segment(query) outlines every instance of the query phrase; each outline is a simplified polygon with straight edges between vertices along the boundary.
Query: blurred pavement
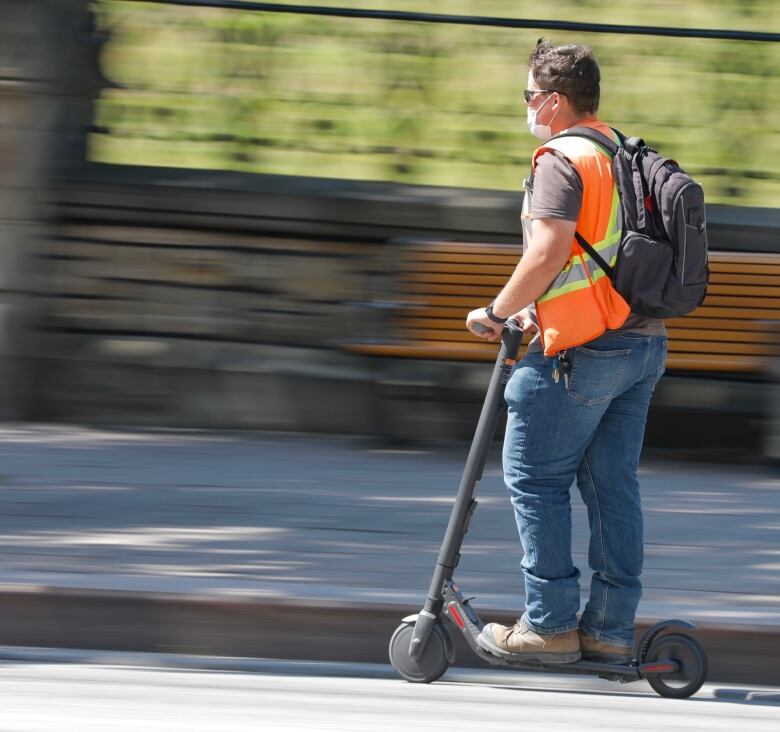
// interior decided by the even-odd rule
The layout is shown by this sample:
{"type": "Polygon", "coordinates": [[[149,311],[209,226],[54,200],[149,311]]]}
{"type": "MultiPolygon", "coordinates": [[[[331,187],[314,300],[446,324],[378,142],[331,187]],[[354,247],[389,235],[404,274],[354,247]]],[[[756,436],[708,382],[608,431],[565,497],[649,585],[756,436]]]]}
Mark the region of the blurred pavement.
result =
{"type": "MultiPolygon", "coordinates": [[[[467,445],[402,450],[377,448],[375,443],[347,438],[258,433],[140,432],[95,430],[57,426],[7,426],[0,431],[0,552],[0,592],[28,597],[131,592],[133,597],[156,596],[262,603],[302,603],[309,607],[356,605],[421,607],[467,451],[467,445]]],[[[638,615],[645,620],[680,616],[711,628],[760,630],[776,641],[780,632],[780,477],[772,467],[712,465],[645,459],[640,474],[646,514],[645,592],[638,615]]],[[[480,504],[467,537],[456,579],[487,621],[491,610],[517,615],[522,607],[521,553],[511,509],[501,476],[497,444],[477,495],[480,504]]],[[[574,489],[575,562],[588,580],[585,510],[574,489]]],[[[16,635],[7,616],[2,643],[37,644],[31,631],[16,635]]],[[[19,610],[23,623],[42,610],[19,610]]]]}
{"type": "Polygon", "coordinates": [[[53,729],[86,732],[153,730],[199,732],[324,730],[378,732],[451,730],[454,726],[495,731],[523,729],[580,730],[663,730],[671,732],[732,730],[775,731],[780,694],[773,688],[706,685],[693,699],[680,701],[656,697],[644,681],[624,687],[596,679],[574,679],[560,676],[454,670],[437,683],[429,686],[404,683],[395,678],[391,668],[357,664],[312,664],[264,663],[225,671],[165,668],[131,668],[121,656],[101,661],[110,666],[10,662],[0,663],[4,726],[17,732],[49,732],[53,729]]]}

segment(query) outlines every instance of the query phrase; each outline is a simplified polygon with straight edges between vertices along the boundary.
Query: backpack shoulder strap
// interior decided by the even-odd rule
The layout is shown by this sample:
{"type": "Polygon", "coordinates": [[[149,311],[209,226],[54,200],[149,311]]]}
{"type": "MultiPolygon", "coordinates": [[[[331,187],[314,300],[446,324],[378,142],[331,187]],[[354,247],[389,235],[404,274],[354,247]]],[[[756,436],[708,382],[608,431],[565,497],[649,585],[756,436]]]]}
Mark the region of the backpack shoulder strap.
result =
{"type": "Polygon", "coordinates": [[[592,246],[579,232],[575,231],[575,237],[580,245],[601,268],[609,277],[612,281],[614,278],[614,270],[599,254],[592,246]]]}
{"type": "MultiPolygon", "coordinates": [[[[613,157],[617,153],[619,146],[611,139],[602,133],[590,127],[573,127],[551,138],[553,140],[568,137],[584,137],[606,148],[613,157]]],[[[622,143],[624,139],[623,135],[616,130],[612,130],[615,131],[622,143]]]]}

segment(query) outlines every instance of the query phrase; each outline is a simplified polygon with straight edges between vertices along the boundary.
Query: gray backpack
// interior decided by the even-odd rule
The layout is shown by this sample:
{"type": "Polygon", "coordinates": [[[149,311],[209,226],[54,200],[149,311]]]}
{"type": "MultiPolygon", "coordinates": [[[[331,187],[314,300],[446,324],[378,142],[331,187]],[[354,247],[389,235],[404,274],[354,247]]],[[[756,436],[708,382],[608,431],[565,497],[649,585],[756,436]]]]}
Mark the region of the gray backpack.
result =
{"type": "Polygon", "coordinates": [[[578,242],[610,277],[616,290],[621,294],[635,312],[654,318],[668,318],[682,316],[694,310],[704,300],[709,277],[707,236],[703,190],[675,161],[663,157],[637,137],[627,138],[615,130],[621,141],[620,147],[604,135],[589,127],[574,127],[552,139],[570,136],[585,137],[604,147],[612,156],[615,177],[621,201],[622,225],[623,232],[615,266],[611,267],[579,233],[575,234],[578,242]]]}

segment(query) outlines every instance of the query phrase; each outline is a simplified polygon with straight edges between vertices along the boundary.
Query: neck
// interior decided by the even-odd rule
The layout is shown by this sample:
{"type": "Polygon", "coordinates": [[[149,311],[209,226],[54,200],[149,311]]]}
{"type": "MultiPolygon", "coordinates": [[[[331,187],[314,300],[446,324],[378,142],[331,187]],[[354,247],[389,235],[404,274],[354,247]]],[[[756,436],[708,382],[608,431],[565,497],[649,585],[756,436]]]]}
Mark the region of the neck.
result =
{"type": "Polygon", "coordinates": [[[590,113],[583,114],[571,113],[559,120],[557,118],[551,128],[553,135],[557,134],[563,131],[587,122],[598,122],[597,115],[590,113]]]}

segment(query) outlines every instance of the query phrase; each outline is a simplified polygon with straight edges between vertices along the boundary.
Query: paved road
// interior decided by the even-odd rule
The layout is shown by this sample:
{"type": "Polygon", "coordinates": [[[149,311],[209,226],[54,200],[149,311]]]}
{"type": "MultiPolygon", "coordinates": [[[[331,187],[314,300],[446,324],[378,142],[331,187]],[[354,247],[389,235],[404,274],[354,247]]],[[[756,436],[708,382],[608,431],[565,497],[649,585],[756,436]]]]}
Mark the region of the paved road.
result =
{"type": "Polygon", "coordinates": [[[390,668],[259,662],[251,672],[237,668],[230,671],[166,668],[161,669],[50,663],[0,662],[0,728],[5,732],[115,732],[160,731],[214,732],[332,730],[340,732],[449,730],[470,726],[476,730],[650,730],[726,730],[775,731],[780,717],[780,689],[706,685],[693,700],[679,701],[658,698],[645,685],[619,687],[594,679],[571,679],[549,676],[450,671],[444,680],[430,686],[408,684],[394,678],[390,668]]]}
{"type": "MultiPolygon", "coordinates": [[[[356,439],[283,435],[115,432],[56,427],[8,427],[0,431],[0,587],[12,585],[150,590],[227,595],[329,598],[418,603],[424,595],[465,455],[465,446],[412,450],[386,450],[356,439]]],[[[647,518],[645,592],[639,615],[646,617],[681,615],[712,623],[780,625],[780,519],[777,512],[780,481],[769,467],[688,464],[647,459],[642,465],[641,480],[647,518]]],[[[458,577],[463,588],[480,596],[478,608],[521,608],[520,547],[495,453],[480,488],[480,507],[472,523],[458,577]]],[[[576,561],[587,577],[585,513],[574,490],[576,561]]]]}

